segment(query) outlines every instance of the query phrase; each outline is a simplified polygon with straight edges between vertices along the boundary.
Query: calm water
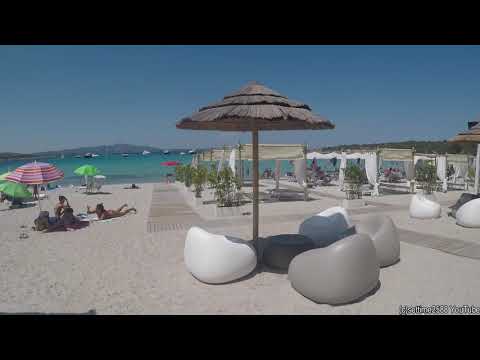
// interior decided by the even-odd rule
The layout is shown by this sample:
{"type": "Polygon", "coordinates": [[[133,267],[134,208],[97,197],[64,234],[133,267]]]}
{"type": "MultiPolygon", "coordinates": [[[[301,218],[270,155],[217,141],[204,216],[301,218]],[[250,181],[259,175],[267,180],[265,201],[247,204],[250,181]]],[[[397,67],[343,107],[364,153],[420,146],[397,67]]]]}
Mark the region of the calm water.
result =
{"type": "MultiPolygon", "coordinates": [[[[92,165],[99,169],[99,173],[106,176],[106,183],[111,184],[121,184],[153,182],[158,182],[163,181],[166,174],[174,172],[174,167],[169,167],[161,166],[160,163],[164,161],[178,161],[184,164],[189,164],[192,160],[192,156],[188,154],[184,155],[173,153],[167,155],[159,154],[151,154],[146,156],[138,155],[131,155],[125,158],[120,155],[109,155],[90,159],[70,157],[40,160],[46,162],[53,164],[65,172],[65,179],[58,182],[60,185],[78,184],[82,181],[81,177],[74,174],[74,170],[83,165],[88,164],[92,165]]],[[[13,170],[22,165],[32,161],[9,161],[0,163],[0,174],[13,170]]],[[[317,162],[323,170],[332,171],[339,168],[340,160],[335,164],[327,160],[321,160],[317,162]]],[[[275,161],[260,161],[260,174],[267,168],[275,169],[275,161]]],[[[288,161],[282,161],[281,172],[283,176],[288,171],[293,171],[293,168],[288,161]]],[[[252,177],[252,162],[244,162],[244,175],[252,177]]],[[[356,160],[349,160],[347,164],[355,164],[356,160]]],[[[363,167],[363,161],[359,164],[363,167]]]]}

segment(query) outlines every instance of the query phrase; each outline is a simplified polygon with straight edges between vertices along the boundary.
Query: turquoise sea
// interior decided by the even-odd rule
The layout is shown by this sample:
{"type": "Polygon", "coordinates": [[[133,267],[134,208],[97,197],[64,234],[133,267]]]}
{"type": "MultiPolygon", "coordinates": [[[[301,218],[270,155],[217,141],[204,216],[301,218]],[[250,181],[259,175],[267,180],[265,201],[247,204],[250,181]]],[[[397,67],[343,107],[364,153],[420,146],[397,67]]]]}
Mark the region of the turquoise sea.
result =
{"type": "MultiPolygon", "coordinates": [[[[107,155],[89,159],[72,157],[43,159],[37,161],[47,162],[53,164],[65,172],[65,178],[57,183],[61,185],[80,184],[82,178],[74,174],[74,170],[82,165],[89,164],[99,168],[99,174],[106,175],[106,184],[126,184],[137,183],[158,182],[163,181],[167,173],[174,173],[174,167],[166,167],[159,164],[165,161],[178,161],[184,164],[189,164],[192,160],[192,155],[187,154],[183,155],[176,153],[165,154],[150,154],[145,156],[138,154],[130,154],[128,158],[120,155],[107,155]]],[[[0,163],[0,174],[12,170],[31,161],[24,161],[8,161],[0,163]]],[[[327,160],[317,162],[323,170],[332,171],[339,168],[339,160],[335,165],[331,162],[327,160]]],[[[265,169],[269,168],[275,170],[275,161],[260,161],[260,175],[265,169]]],[[[293,170],[293,168],[289,161],[282,161],[282,167],[281,171],[282,175],[293,170]]],[[[247,178],[252,175],[251,162],[244,162],[244,173],[247,178]]],[[[349,160],[349,164],[357,162],[349,160]]]]}

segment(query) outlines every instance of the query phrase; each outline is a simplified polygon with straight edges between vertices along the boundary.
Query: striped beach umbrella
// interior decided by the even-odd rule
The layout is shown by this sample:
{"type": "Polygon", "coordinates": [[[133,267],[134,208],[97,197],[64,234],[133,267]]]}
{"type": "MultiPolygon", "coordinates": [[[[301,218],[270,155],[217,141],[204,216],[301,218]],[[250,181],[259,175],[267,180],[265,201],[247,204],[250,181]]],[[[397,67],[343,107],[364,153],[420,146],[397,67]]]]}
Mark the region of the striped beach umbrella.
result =
{"type": "Polygon", "coordinates": [[[47,163],[37,162],[35,162],[23,165],[18,168],[7,176],[6,179],[7,180],[28,185],[39,185],[44,184],[58,180],[64,178],[64,173],[53,165],[47,163]]]}

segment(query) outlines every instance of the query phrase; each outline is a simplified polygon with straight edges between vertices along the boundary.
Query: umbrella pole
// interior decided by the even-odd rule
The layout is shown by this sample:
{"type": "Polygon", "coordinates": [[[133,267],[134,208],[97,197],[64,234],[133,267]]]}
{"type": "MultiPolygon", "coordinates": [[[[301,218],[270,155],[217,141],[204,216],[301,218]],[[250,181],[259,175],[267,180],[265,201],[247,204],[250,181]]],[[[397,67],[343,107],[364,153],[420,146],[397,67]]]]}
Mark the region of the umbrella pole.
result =
{"type": "Polygon", "coordinates": [[[259,196],[259,173],[258,144],[258,130],[252,130],[253,164],[253,225],[253,240],[257,246],[258,258],[258,263],[261,263],[262,259],[262,248],[260,243],[258,239],[259,227],[259,206],[258,202],[259,196]]]}
{"type": "Polygon", "coordinates": [[[474,193],[477,194],[478,194],[479,190],[479,184],[480,166],[480,144],[478,144],[477,147],[476,163],[475,178],[474,193]]]}

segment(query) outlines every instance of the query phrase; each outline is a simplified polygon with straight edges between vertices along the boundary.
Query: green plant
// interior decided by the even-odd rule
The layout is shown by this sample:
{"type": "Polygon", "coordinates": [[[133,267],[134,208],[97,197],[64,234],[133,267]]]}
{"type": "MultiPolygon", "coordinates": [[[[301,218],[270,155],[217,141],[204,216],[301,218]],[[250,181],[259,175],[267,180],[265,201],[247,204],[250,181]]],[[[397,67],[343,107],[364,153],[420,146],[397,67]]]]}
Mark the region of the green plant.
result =
{"type": "Polygon", "coordinates": [[[185,180],[184,169],[184,165],[177,165],[175,170],[176,180],[183,183],[185,180]]]}
{"type": "Polygon", "coordinates": [[[200,165],[195,168],[192,169],[192,177],[191,175],[192,182],[194,186],[195,196],[199,199],[204,188],[204,185],[207,180],[207,168],[201,165],[200,165]]]}
{"type": "Polygon", "coordinates": [[[217,181],[217,170],[215,164],[211,164],[207,176],[207,183],[209,188],[215,188],[217,181]]]}
{"type": "Polygon", "coordinates": [[[217,202],[217,206],[228,207],[238,205],[238,199],[236,196],[237,191],[240,190],[241,186],[240,179],[234,175],[232,171],[229,167],[225,167],[217,174],[214,187],[215,191],[215,198],[217,202]]]}
{"type": "Polygon", "coordinates": [[[362,184],[365,182],[365,178],[366,176],[361,168],[355,165],[349,165],[344,171],[344,180],[347,185],[346,189],[347,199],[356,199],[354,198],[360,199],[362,196],[360,189],[362,184]]]}
{"type": "Polygon", "coordinates": [[[437,185],[437,173],[436,168],[433,164],[426,163],[416,168],[416,181],[421,185],[423,190],[425,194],[430,194],[436,189],[437,185]]]}
{"type": "Polygon", "coordinates": [[[185,165],[183,170],[184,182],[184,183],[186,187],[190,187],[192,184],[192,169],[193,169],[191,165],[185,165]]]}

